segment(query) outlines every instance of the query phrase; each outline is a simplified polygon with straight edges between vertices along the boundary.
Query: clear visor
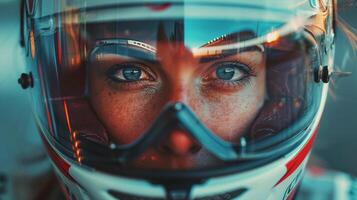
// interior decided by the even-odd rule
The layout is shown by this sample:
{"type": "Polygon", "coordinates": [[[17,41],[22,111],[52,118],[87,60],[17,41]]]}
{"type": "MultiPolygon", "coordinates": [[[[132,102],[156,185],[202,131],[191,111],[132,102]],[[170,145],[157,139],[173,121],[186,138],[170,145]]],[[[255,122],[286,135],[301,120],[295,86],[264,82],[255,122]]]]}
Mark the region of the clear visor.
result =
{"type": "Polygon", "coordinates": [[[48,137],[60,151],[79,163],[101,168],[105,166],[118,167],[126,166],[153,169],[205,169],[253,159],[262,159],[285,152],[299,144],[305,136],[304,132],[312,121],[320,103],[321,85],[314,82],[314,71],[320,67],[315,47],[303,27],[307,19],[282,10],[276,11],[243,6],[209,6],[169,4],[117,6],[110,8],[69,11],[37,19],[39,24],[39,34],[36,42],[39,67],[38,72],[42,87],[38,86],[39,92],[34,95],[38,102],[39,119],[48,137]]]}

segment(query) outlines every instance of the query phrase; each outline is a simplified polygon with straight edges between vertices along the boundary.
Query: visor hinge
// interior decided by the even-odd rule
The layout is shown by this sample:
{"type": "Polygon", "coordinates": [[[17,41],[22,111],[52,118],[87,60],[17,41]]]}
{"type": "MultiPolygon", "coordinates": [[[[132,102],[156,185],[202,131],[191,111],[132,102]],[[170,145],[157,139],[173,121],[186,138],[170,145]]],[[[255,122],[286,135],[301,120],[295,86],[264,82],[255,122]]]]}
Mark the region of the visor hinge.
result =
{"type": "Polygon", "coordinates": [[[320,67],[320,68],[315,70],[314,76],[315,82],[319,83],[321,81],[324,83],[328,83],[330,78],[330,74],[329,71],[328,66],[322,66],[324,67],[320,67]]]}
{"type": "Polygon", "coordinates": [[[353,73],[351,72],[333,71],[331,72],[328,68],[328,66],[325,66],[317,70],[315,70],[315,82],[319,83],[321,80],[324,83],[328,83],[329,81],[332,77],[335,78],[347,77],[351,75],[353,73]]]}
{"type": "Polygon", "coordinates": [[[28,73],[22,73],[18,80],[18,82],[24,90],[25,89],[26,89],[30,87],[32,88],[33,86],[33,77],[31,71],[30,73],[26,74],[28,73]]]}

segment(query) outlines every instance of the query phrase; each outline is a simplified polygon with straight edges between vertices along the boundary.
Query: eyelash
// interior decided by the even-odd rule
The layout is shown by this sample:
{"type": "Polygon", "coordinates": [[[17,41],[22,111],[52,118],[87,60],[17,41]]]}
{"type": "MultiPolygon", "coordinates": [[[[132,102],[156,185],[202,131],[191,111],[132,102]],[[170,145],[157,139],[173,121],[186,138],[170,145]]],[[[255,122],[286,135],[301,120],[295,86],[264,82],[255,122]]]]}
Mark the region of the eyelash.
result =
{"type": "MultiPolygon", "coordinates": [[[[138,63],[134,63],[130,62],[131,63],[124,63],[115,65],[110,67],[107,71],[105,80],[110,84],[116,87],[132,89],[141,88],[145,87],[150,82],[155,82],[156,78],[155,74],[150,71],[149,73],[150,68],[146,67],[145,64],[138,63]],[[128,66],[133,65],[139,68],[149,75],[154,80],[149,80],[127,81],[123,81],[116,79],[112,77],[115,72],[128,66]]],[[[234,89],[238,87],[243,87],[250,83],[251,79],[250,77],[255,77],[256,75],[252,68],[247,65],[242,63],[238,61],[224,61],[222,62],[214,63],[208,71],[208,74],[210,74],[218,68],[226,64],[233,64],[244,74],[242,78],[238,80],[233,81],[217,79],[207,79],[202,82],[203,86],[208,86],[217,88],[222,89],[220,88],[227,89],[234,89]]]]}
{"type": "Polygon", "coordinates": [[[143,64],[135,62],[130,62],[128,63],[123,63],[114,65],[110,67],[109,68],[106,72],[105,79],[106,82],[116,87],[132,89],[138,89],[147,86],[147,83],[152,82],[156,80],[156,76],[152,71],[151,73],[150,69],[143,64]],[[113,77],[113,74],[117,71],[123,69],[130,65],[134,65],[134,66],[139,68],[143,71],[149,75],[152,80],[146,80],[130,81],[120,80],[116,78],[113,77]]]}
{"type": "Polygon", "coordinates": [[[211,80],[204,83],[203,84],[207,86],[214,87],[216,87],[226,89],[233,89],[239,87],[243,87],[251,83],[251,77],[256,77],[256,75],[252,68],[248,65],[242,63],[238,61],[222,61],[224,62],[219,62],[212,65],[211,68],[213,69],[209,70],[208,74],[210,74],[218,68],[224,65],[225,64],[234,64],[238,69],[244,73],[243,77],[241,79],[232,81],[228,80],[216,79],[211,80]],[[241,68],[244,67],[244,69],[241,68]]]}

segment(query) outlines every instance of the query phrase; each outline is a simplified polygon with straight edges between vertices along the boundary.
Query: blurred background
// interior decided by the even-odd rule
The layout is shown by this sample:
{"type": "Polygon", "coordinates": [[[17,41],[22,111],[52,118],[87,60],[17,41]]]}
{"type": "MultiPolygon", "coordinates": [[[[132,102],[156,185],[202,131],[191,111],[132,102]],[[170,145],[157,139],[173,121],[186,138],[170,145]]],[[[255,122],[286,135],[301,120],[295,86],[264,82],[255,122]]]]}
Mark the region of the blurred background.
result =
{"type": "Polygon", "coordinates": [[[20,21],[19,8],[19,0],[0,0],[0,200],[17,199],[15,200],[30,199],[39,199],[40,192],[48,182],[51,177],[51,167],[43,148],[32,115],[28,94],[23,91],[16,82],[21,73],[25,72],[24,53],[19,44],[19,25],[20,21]]]}
{"type": "MultiPolygon", "coordinates": [[[[11,182],[17,182],[17,187],[25,186],[32,183],[32,178],[41,175],[51,169],[44,153],[32,116],[27,94],[23,91],[17,83],[17,79],[22,72],[26,72],[25,67],[23,52],[19,45],[19,24],[20,20],[19,11],[19,0],[0,0],[0,199],[2,194],[9,190],[13,190],[13,188],[6,188],[4,185],[11,182]],[[9,178],[3,174],[13,174],[9,178]],[[31,155],[30,161],[27,155],[31,155]]],[[[352,76],[335,80],[331,88],[331,91],[321,123],[321,127],[317,137],[312,156],[312,163],[321,165],[327,168],[346,172],[351,174],[357,176],[357,67],[357,52],[352,53],[351,42],[346,39],[341,30],[337,30],[336,55],[336,66],[345,71],[352,72],[352,76]]],[[[353,27],[357,27],[357,2],[349,0],[350,1],[339,2],[342,6],[339,15],[353,27]]]]}
{"type": "MultiPolygon", "coordinates": [[[[331,85],[330,92],[322,119],[320,129],[317,136],[313,151],[313,156],[320,165],[323,165],[327,168],[343,171],[351,174],[357,177],[357,91],[357,51],[352,49],[351,42],[344,35],[341,30],[337,30],[335,66],[343,71],[353,72],[351,76],[334,80],[333,85],[331,85]]],[[[356,31],[357,25],[357,0],[346,0],[344,1],[339,1],[340,9],[339,15],[344,20],[356,31]]],[[[356,46],[356,40],[354,44],[356,46]]]]}

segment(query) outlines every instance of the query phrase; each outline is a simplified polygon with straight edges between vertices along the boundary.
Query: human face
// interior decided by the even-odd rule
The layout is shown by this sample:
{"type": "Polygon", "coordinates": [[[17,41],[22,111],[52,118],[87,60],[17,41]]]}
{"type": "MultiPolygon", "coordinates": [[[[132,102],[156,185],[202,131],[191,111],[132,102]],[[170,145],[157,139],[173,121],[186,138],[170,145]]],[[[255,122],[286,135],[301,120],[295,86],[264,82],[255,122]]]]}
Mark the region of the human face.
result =
{"type": "MultiPolygon", "coordinates": [[[[266,75],[264,54],[256,48],[223,55],[219,55],[204,57],[195,54],[181,41],[170,41],[166,39],[153,42],[141,41],[149,46],[156,46],[155,52],[143,51],[147,56],[156,59],[148,59],[129,54],[113,53],[109,51],[103,51],[99,54],[95,54],[89,63],[89,94],[91,103],[100,120],[105,127],[112,141],[119,144],[130,144],[139,138],[151,125],[165,105],[171,102],[180,102],[189,106],[203,124],[219,137],[227,141],[234,142],[238,141],[241,135],[249,132],[249,127],[256,117],[263,104],[266,91],[265,79],[266,75]]],[[[135,163],[148,167],[181,169],[208,166],[217,161],[187,133],[178,128],[167,134],[167,136],[160,144],[144,153],[135,163]]]]}

